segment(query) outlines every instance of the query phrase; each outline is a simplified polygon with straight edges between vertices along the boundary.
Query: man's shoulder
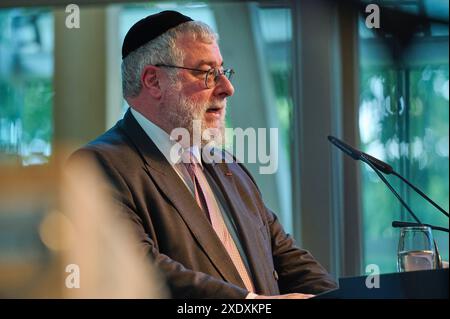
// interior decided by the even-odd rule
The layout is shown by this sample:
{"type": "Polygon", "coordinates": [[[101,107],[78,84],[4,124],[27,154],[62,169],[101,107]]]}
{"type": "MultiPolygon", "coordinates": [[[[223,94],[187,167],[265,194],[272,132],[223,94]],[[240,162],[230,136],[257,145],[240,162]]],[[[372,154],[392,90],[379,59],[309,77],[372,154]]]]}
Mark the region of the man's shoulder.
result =
{"type": "Polygon", "coordinates": [[[120,122],[113,127],[77,150],[71,155],[71,159],[76,159],[82,157],[91,158],[97,161],[120,162],[126,163],[128,161],[132,158],[137,156],[132,143],[122,128],[121,128],[120,122]]]}
{"type": "Polygon", "coordinates": [[[115,151],[117,148],[121,148],[130,144],[128,138],[123,130],[120,126],[120,122],[113,127],[85,145],[83,148],[88,149],[94,149],[105,152],[111,151],[115,151]]]}

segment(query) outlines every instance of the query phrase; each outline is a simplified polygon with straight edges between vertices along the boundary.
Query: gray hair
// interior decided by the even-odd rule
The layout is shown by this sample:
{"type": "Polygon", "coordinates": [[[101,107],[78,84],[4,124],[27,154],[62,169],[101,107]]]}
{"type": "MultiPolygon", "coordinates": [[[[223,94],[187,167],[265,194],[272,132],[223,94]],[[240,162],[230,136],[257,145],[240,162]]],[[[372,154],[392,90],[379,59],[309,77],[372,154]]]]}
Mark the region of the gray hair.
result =
{"type": "MultiPolygon", "coordinates": [[[[182,35],[187,35],[192,37],[193,41],[198,40],[207,43],[212,43],[218,40],[218,36],[214,32],[207,24],[197,21],[190,21],[179,25],[173,28],[147,43],[129,54],[122,62],[121,68],[122,72],[122,89],[124,98],[135,97],[139,94],[142,88],[140,76],[143,70],[146,65],[164,64],[173,65],[183,65],[184,59],[184,53],[176,44],[177,39],[182,35]]],[[[178,71],[176,69],[168,69],[169,75],[173,80],[178,71]]]]}

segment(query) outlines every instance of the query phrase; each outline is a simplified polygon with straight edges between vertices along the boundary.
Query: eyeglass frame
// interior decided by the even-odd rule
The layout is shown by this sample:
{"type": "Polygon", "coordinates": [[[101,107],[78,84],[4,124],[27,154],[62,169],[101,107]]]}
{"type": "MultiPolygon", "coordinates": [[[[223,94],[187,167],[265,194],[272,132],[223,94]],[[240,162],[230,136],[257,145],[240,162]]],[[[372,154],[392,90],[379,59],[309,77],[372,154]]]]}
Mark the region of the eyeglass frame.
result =
{"type": "Polygon", "coordinates": [[[210,75],[212,71],[215,71],[214,80],[215,84],[217,84],[217,79],[220,75],[224,75],[230,82],[232,77],[235,73],[234,69],[230,68],[221,70],[217,68],[210,68],[209,70],[205,70],[199,69],[180,66],[161,64],[155,64],[155,66],[159,67],[176,68],[199,72],[204,73],[206,74],[205,79],[205,85],[207,89],[211,89],[208,85],[208,76],[210,75]],[[226,74],[228,73],[229,75],[226,74]]]}

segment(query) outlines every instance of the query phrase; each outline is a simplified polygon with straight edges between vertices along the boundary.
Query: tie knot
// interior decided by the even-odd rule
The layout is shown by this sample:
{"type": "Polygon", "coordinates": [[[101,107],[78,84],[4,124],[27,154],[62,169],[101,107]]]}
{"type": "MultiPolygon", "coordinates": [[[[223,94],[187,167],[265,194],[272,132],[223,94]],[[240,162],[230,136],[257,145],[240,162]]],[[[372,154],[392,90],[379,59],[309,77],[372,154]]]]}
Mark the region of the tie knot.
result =
{"type": "Polygon", "coordinates": [[[184,151],[181,156],[181,159],[184,164],[191,164],[195,166],[200,164],[197,158],[191,149],[184,151]]]}
{"type": "Polygon", "coordinates": [[[197,170],[202,168],[198,161],[196,157],[193,153],[192,150],[186,150],[182,155],[181,157],[184,164],[192,180],[194,180],[195,177],[197,173],[197,170]]]}

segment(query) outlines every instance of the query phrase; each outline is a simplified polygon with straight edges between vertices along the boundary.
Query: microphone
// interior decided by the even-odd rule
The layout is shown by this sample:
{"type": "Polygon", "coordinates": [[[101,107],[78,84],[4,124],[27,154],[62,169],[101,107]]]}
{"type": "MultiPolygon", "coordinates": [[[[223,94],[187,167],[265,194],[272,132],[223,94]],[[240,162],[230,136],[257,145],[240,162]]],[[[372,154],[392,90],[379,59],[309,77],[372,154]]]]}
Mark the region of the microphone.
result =
{"type": "Polygon", "coordinates": [[[351,157],[356,160],[363,160],[362,157],[363,156],[371,162],[375,167],[381,171],[386,174],[390,174],[394,172],[393,168],[388,164],[369,155],[354,148],[333,136],[328,136],[329,141],[340,149],[351,157]]]}
{"type": "Polygon", "coordinates": [[[370,155],[356,149],[333,136],[328,136],[329,141],[355,160],[360,160],[370,165],[369,162],[377,169],[382,172],[389,175],[390,174],[397,176],[417,193],[426,200],[437,209],[446,216],[449,217],[449,213],[447,212],[419,189],[411,183],[405,178],[399,174],[388,164],[370,155]]]}
{"type": "MultiPolygon", "coordinates": [[[[392,224],[393,227],[415,226],[429,226],[430,228],[449,232],[449,230],[445,228],[430,225],[422,223],[391,185],[379,171],[389,174],[393,174],[399,177],[404,181],[423,197],[433,204],[433,206],[438,207],[444,214],[449,215],[445,211],[409,182],[394,171],[390,165],[354,148],[333,136],[328,136],[329,141],[355,160],[361,160],[370,166],[406,209],[415,220],[418,223],[399,222],[395,220],[392,224]]],[[[440,254],[435,239],[434,243],[436,254],[436,260],[437,268],[442,268],[442,263],[440,254]]]]}

